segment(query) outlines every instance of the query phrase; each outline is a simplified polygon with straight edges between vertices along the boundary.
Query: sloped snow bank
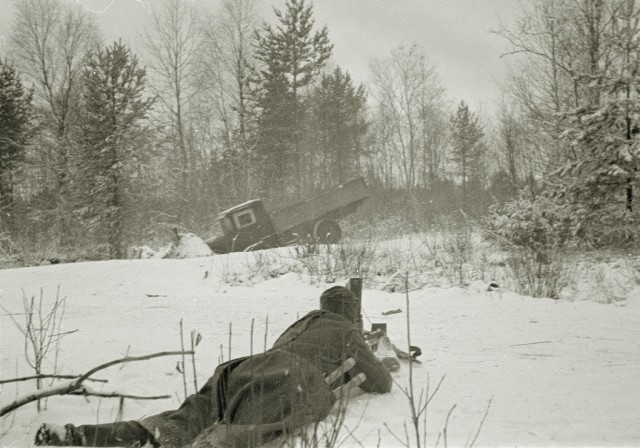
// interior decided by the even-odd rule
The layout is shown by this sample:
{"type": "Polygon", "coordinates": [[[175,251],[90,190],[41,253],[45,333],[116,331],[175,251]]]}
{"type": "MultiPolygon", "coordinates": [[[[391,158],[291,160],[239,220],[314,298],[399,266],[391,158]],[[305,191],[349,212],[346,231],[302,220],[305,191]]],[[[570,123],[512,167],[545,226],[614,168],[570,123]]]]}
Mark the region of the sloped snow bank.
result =
{"type": "MultiPolygon", "coordinates": [[[[640,446],[640,327],[640,285],[627,292],[624,306],[583,301],[534,299],[500,288],[492,290],[479,281],[466,288],[426,288],[409,293],[411,344],[421,346],[423,365],[412,371],[417,394],[430,384],[431,392],[442,376],[446,379],[428,409],[428,446],[434,446],[452,406],[457,405],[448,421],[448,445],[467,446],[474,437],[490,399],[493,403],[475,446],[640,446]]],[[[332,284],[311,284],[306,276],[291,273],[253,286],[227,284],[211,273],[216,262],[240,271],[253,254],[234,254],[228,257],[210,257],[175,260],[135,260],[92,262],[18,269],[0,270],[0,301],[11,313],[21,313],[23,291],[27,298],[44,290],[45,304],[50,303],[58,286],[67,300],[63,331],[79,330],[63,339],[58,362],[63,373],[80,373],[125,354],[140,355],[180,348],[179,320],[183,319],[185,332],[195,329],[204,336],[197,352],[197,379],[200,387],[221,360],[264,350],[298,317],[317,307],[321,291],[332,284]]],[[[394,434],[404,440],[404,426],[410,424],[410,412],[405,393],[410,373],[405,363],[400,371],[393,374],[395,385],[390,395],[360,395],[350,399],[340,446],[401,446],[394,434]]],[[[131,363],[100,372],[110,382],[92,387],[144,395],[170,394],[175,398],[159,401],[125,401],[122,418],[131,419],[178,407],[183,397],[182,376],[174,369],[178,359],[162,358],[147,362],[131,363]]],[[[91,423],[112,421],[118,415],[118,400],[75,397],[51,397],[45,411],[38,414],[33,403],[0,420],[1,446],[29,446],[40,423],[91,423]]],[[[365,327],[374,322],[386,322],[393,342],[402,347],[407,343],[406,295],[365,288],[363,303],[365,327]],[[386,315],[384,311],[402,309],[402,313],[386,315]]],[[[24,358],[22,336],[4,312],[0,317],[0,373],[3,379],[30,374],[24,358]]],[[[33,383],[2,384],[2,406],[34,388],[33,383]]],[[[195,389],[189,368],[187,378],[189,393],[195,389]]]]}

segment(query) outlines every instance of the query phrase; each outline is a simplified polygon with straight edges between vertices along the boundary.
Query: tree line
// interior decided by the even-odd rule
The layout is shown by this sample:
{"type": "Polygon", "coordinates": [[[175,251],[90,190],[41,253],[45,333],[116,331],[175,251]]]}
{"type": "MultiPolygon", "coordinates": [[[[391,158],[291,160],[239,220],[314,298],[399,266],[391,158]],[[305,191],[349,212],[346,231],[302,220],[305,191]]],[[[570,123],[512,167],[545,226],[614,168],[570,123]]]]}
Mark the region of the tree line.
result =
{"type": "Polygon", "coordinates": [[[399,215],[416,229],[458,209],[475,216],[521,192],[532,200],[543,193],[593,224],[615,211],[610,222],[630,226],[637,220],[638,149],[637,140],[638,7],[632,0],[565,0],[537,2],[515,26],[501,26],[498,32],[512,44],[515,69],[504,87],[504,99],[494,116],[482,117],[463,101],[451,102],[434,65],[419,44],[402,46],[370,62],[370,84],[355,83],[347,68],[334,64],[329,29],[315,23],[312,4],[307,0],[290,0],[267,21],[256,15],[256,0],[226,0],[217,12],[199,11],[193,2],[166,0],[154,9],[140,36],[144,44],[135,52],[120,41],[105,45],[94,16],[82,8],[54,0],[23,0],[17,3],[7,59],[0,61],[0,217],[3,251],[21,241],[79,252],[86,258],[125,258],[128,246],[161,239],[167,225],[182,225],[206,238],[218,211],[257,196],[276,207],[357,176],[366,177],[373,195],[360,217],[366,221],[399,215]]]}

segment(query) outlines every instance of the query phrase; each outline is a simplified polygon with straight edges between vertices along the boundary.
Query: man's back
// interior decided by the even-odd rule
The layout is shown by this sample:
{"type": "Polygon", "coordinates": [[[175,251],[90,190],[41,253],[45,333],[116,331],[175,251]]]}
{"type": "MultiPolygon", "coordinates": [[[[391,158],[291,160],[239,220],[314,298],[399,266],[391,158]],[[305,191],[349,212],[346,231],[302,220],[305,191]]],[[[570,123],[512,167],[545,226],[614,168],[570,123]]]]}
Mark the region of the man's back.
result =
{"type": "Polygon", "coordinates": [[[327,311],[312,311],[289,327],[278,339],[274,344],[274,348],[291,352],[308,360],[326,375],[332,372],[348,358],[353,358],[357,363],[350,373],[351,377],[363,372],[367,379],[360,386],[365,392],[376,393],[385,393],[391,390],[392,380],[388,371],[372,353],[361,334],[354,326],[352,322],[340,315],[327,311]]]}

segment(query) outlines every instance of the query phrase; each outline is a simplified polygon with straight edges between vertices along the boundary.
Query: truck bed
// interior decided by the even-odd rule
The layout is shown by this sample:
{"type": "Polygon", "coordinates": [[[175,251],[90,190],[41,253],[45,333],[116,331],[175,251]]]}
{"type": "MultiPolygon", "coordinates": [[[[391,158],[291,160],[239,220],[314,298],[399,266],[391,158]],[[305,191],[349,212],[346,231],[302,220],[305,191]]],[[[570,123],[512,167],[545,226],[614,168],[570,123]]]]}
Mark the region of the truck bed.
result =
{"type": "Polygon", "coordinates": [[[281,233],[305,223],[312,222],[325,217],[335,219],[340,218],[355,210],[356,206],[369,196],[364,179],[360,178],[350,181],[335,188],[297,203],[291,205],[278,210],[272,213],[272,220],[276,232],[281,233]]]}

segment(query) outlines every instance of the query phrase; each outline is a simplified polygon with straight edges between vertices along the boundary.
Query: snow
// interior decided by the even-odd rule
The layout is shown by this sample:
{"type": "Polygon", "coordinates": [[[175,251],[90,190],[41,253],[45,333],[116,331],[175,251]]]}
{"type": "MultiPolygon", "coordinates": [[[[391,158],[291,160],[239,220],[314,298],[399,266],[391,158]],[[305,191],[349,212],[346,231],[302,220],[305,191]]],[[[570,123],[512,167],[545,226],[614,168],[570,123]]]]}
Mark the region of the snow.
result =
{"type": "Polygon", "coordinates": [[[185,258],[205,257],[213,254],[211,248],[198,236],[192,233],[183,231],[175,227],[174,231],[176,235],[175,242],[155,250],[146,245],[133,247],[131,251],[131,258],[140,259],[176,258],[180,259],[185,258]]]}
{"type": "MultiPolygon", "coordinates": [[[[466,287],[426,287],[409,293],[411,344],[421,346],[423,364],[412,371],[416,395],[434,388],[444,375],[444,383],[428,406],[426,446],[434,446],[453,405],[446,429],[449,446],[469,446],[491,402],[475,446],[611,446],[640,445],[640,286],[631,284],[617,292],[613,301],[590,299],[586,288],[578,288],[559,301],[521,296],[503,287],[489,292],[486,283],[477,281],[466,287]]],[[[39,297],[41,287],[46,304],[54,300],[57,287],[67,300],[62,331],[79,330],[63,338],[59,354],[60,373],[80,374],[100,364],[129,355],[135,356],[180,349],[179,323],[182,318],[187,345],[191,329],[200,332],[203,340],[196,350],[197,382],[202,386],[220,360],[263,351],[296,319],[317,307],[320,293],[331,285],[302,274],[278,272],[273,280],[249,279],[240,273],[253,263],[271,260],[272,251],[181,259],[149,259],[91,262],[0,270],[0,303],[13,313],[21,313],[23,295],[39,297]]],[[[395,383],[392,393],[381,395],[362,394],[350,397],[339,446],[402,446],[406,424],[412,438],[409,405],[403,391],[408,387],[409,367],[404,361],[400,371],[392,373],[395,383]]],[[[92,389],[140,395],[172,395],[172,399],[147,401],[125,400],[123,419],[132,419],[178,407],[184,396],[182,375],[176,370],[177,356],[118,365],[95,374],[109,383],[87,383],[92,389]]],[[[40,423],[102,423],[114,420],[118,413],[118,399],[55,396],[48,399],[46,410],[38,414],[33,402],[2,418],[0,429],[1,447],[29,446],[40,423]]],[[[386,322],[391,340],[401,348],[407,345],[407,295],[365,285],[363,303],[365,327],[374,322],[386,322]],[[400,308],[402,313],[382,315],[386,311],[400,308]]],[[[22,336],[4,310],[0,316],[2,380],[32,374],[24,358],[22,336]]],[[[1,407],[34,389],[32,382],[2,384],[1,407]]],[[[623,262],[602,269],[602,278],[610,283],[623,262]]],[[[194,392],[191,363],[186,361],[189,393],[194,392]]]]}

